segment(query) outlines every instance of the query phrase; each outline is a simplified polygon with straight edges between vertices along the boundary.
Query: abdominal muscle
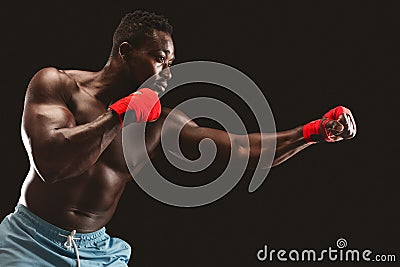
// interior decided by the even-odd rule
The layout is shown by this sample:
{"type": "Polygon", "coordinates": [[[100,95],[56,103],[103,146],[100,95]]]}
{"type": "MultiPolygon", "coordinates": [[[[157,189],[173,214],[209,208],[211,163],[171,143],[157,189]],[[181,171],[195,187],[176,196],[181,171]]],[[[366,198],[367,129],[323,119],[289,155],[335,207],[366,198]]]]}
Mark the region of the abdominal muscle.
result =
{"type": "Polygon", "coordinates": [[[52,183],[45,183],[38,175],[32,167],[29,172],[22,187],[19,203],[25,206],[35,214],[50,223],[63,229],[70,231],[75,230],[78,232],[92,232],[101,228],[107,224],[113,215],[117,206],[118,202],[126,184],[130,179],[129,175],[122,173],[118,173],[100,162],[98,162],[88,171],[79,176],[52,183]]]}

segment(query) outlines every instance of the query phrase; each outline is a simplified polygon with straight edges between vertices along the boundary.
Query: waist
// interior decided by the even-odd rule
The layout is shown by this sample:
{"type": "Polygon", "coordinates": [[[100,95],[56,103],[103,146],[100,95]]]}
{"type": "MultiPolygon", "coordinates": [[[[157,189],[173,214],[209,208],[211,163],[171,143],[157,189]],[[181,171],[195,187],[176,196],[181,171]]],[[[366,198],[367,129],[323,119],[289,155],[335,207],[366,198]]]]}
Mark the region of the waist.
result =
{"type": "Polygon", "coordinates": [[[71,230],[76,230],[80,232],[92,232],[97,230],[106,225],[109,221],[114,213],[120,197],[123,191],[124,185],[118,182],[114,185],[105,182],[103,177],[85,176],[68,179],[52,184],[44,183],[42,179],[33,171],[28,174],[21,191],[21,196],[19,203],[29,208],[31,212],[50,223],[64,229],[71,230]]]}
{"type": "Polygon", "coordinates": [[[77,232],[86,233],[94,232],[100,229],[106,225],[111,217],[114,211],[100,212],[92,212],[84,211],[81,209],[60,205],[48,205],[48,207],[38,207],[35,202],[35,205],[31,205],[31,203],[27,203],[29,204],[24,206],[26,208],[34,215],[43,220],[53,225],[65,230],[69,231],[76,230],[77,232]]]}
{"type": "MultiPolygon", "coordinates": [[[[28,208],[21,204],[18,204],[15,209],[15,212],[11,215],[13,216],[27,227],[33,228],[39,234],[47,238],[57,242],[61,242],[65,240],[65,236],[69,235],[71,231],[59,227],[41,218],[29,210],[28,208]]],[[[107,236],[105,226],[96,231],[82,233],[78,232],[74,235],[77,239],[76,244],[79,246],[83,246],[89,243],[98,242],[98,241],[107,239],[108,235],[107,236]]]]}

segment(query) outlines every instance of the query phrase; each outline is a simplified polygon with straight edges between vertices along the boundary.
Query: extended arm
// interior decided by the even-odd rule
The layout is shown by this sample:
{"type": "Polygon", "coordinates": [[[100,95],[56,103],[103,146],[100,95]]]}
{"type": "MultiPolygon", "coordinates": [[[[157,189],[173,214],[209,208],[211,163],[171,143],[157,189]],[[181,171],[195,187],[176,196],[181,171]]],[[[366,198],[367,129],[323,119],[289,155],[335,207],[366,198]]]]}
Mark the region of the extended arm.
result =
{"type": "MultiPolygon", "coordinates": [[[[192,122],[181,113],[177,112],[174,129],[182,129],[180,133],[180,147],[184,155],[190,159],[195,159],[200,156],[198,148],[200,141],[207,138],[213,140],[217,148],[217,159],[225,160],[230,157],[234,161],[238,161],[249,160],[248,168],[255,168],[260,161],[260,167],[265,168],[269,167],[269,160],[272,152],[274,155],[272,166],[278,165],[312,144],[322,141],[333,142],[354,137],[356,133],[356,129],[354,119],[348,109],[341,107],[337,107],[324,115],[322,119],[313,121],[305,125],[294,128],[290,130],[274,133],[254,133],[246,135],[237,135],[214,129],[199,127],[196,123],[192,122]]],[[[174,130],[169,129],[171,136],[176,136],[173,132],[174,130]]],[[[176,153],[175,148],[171,146],[171,152],[176,153]]]]}

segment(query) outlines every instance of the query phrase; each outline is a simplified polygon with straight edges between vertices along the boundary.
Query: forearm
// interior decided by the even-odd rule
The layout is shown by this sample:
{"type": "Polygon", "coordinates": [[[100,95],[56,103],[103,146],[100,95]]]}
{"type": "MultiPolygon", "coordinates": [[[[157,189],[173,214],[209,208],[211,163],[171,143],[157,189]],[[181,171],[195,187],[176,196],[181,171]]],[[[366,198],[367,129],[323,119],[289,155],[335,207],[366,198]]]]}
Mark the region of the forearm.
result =
{"type": "Polygon", "coordinates": [[[270,164],[271,154],[275,151],[273,158],[272,167],[277,165],[287,160],[297,153],[311,145],[304,140],[302,131],[303,127],[300,126],[293,129],[281,132],[273,133],[256,133],[248,135],[249,145],[249,167],[254,169],[257,165],[263,168],[268,168],[269,162],[270,164]]]}
{"type": "Polygon", "coordinates": [[[303,126],[300,126],[293,129],[281,132],[276,133],[276,147],[275,154],[272,166],[275,166],[285,161],[293,156],[307,147],[311,145],[311,143],[307,143],[304,139],[303,134],[303,126]]]}
{"type": "Polygon", "coordinates": [[[74,127],[56,129],[52,130],[51,134],[47,141],[46,145],[41,144],[36,149],[32,143],[33,149],[33,154],[37,170],[44,180],[48,182],[54,182],[76,176],[81,174],[95,164],[102,153],[108,146],[119,132],[121,128],[119,122],[118,117],[109,110],[92,122],[74,127]]]}

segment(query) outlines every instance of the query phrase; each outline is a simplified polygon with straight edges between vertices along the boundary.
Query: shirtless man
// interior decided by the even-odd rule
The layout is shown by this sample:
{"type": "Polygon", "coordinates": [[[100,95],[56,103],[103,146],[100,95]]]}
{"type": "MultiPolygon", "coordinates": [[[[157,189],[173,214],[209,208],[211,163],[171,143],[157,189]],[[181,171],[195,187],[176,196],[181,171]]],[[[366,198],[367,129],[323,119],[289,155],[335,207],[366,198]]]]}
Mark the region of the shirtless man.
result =
{"type": "MultiPolygon", "coordinates": [[[[174,47],[171,35],[172,29],[167,20],[158,15],[143,11],[136,11],[126,15],[114,33],[112,50],[106,65],[98,72],[75,70],[60,70],[50,67],[38,71],[31,80],[27,89],[22,122],[22,138],[28,154],[31,166],[22,187],[20,200],[15,212],[7,216],[0,226],[0,262],[2,266],[27,266],[37,264],[41,266],[98,266],[127,266],[130,255],[130,246],[121,239],[112,238],[105,233],[105,226],[112,217],[125,186],[132,178],[123,155],[121,136],[124,112],[131,112],[134,118],[129,127],[147,121],[146,145],[147,151],[137,151],[132,155],[134,172],[138,173],[150,155],[158,153],[162,126],[166,129],[162,134],[168,134],[168,129],[177,129],[188,119],[183,113],[175,113],[167,125],[163,125],[169,110],[161,109],[157,93],[164,91],[171,76],[170,67],[174,59],[174,47]],[[143,82],[155,74],[154,87],[133,94],[143,82]]],[[[218,157],[231,156],[238,160],[249,152],[250,160],[258,158],[265,152],[275,148],[266,146],[261,149],[260,142],[276,138],[276,150],[273,165],[277,165],[312,144],[324,141],[333,142],[354,137],[356,132],[354,120],[349,110],[342,106],[331,110],[320,119],[284,132],[273,134],[230,135],[230,139],[227,132],[201,127],[191,121],[183,127],[180,136],[183,151],[196,151],[201,140],[207,138],[214,140],[218,150],[218,157]]]]}

